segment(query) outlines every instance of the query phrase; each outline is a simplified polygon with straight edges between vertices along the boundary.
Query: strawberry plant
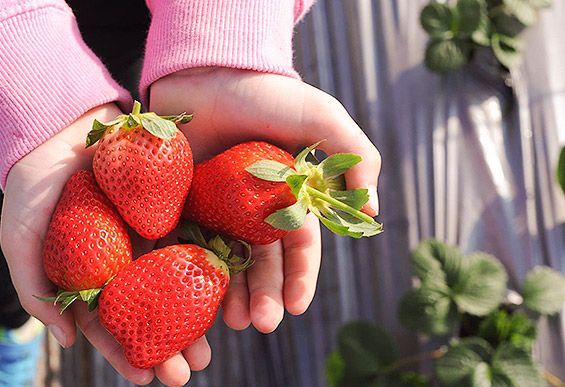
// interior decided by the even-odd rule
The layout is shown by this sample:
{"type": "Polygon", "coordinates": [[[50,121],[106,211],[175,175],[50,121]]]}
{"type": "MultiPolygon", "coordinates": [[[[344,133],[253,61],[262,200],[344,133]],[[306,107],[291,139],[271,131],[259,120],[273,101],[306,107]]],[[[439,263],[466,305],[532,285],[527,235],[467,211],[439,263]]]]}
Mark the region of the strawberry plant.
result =
{"type": "Polygon", "coordinates": [[[303,223],[308,210],[317,216],[324,225],[337,234],[356,238],[372,236],[382,232],[382,225],[360,210],[369,199],[367,189],[346,190],[343,174],[361,161],[361,157],[354,154],[337,153],[319,162],[312,154],[318,144],[306,148],[293,159],[289,153],[269,143],[254,141],[237,145],[209,160],[195,166],[193,184],[183,211],[183,216],[214,231],[255,244],[267,244],[283,237],[290,231],[299,228],[303,223]]]}
{"type": "Polygon", "coordinates": [[[429,386],[490,386],[531,387],[547,385],[564,386],[563,382],[548,371],[543,371],[533,358],[532,350],[536,337],[536,323],[540,317],[559,313],[565,304],[565,278],[561,273],[540,265],[528,273],[520,289],[510,291],[507,287],[507,273],[496,257],[483,253],[476,253],[465,256],[456,248],[431,239],[419,245],[412,254],[410,264],[418,284],[401,299],[397,317],[405,327],[421,334],[422,339],[431,338],[444,344],[429,352],[401,357],[398,353],[393,339],[379,326],[363,321],[352,322],[342,327],[338,335],[338,349],[330,354],[326,362],[327,378],[331,386],[361,387],[366,386],[418,387],[429,386]],[[425,375],[414,371],[415,367],[426,361],[433,363],[432,373],[425,375]]]}
{"type": "Polygon", "coordinates": [[[423,28],[430,36],[425,55],[425,64],[431,71],[442,73],[459,69],[469,62],[479,48],[488,48],[505,70],[515,66],[520,61],[520,51],[523,45],[521,38],[521,33],[536,22],[539,10],[551,6],[553,0],[457,0],[454,5],[433,1],[422,9],[420,21],[423,28]]]}

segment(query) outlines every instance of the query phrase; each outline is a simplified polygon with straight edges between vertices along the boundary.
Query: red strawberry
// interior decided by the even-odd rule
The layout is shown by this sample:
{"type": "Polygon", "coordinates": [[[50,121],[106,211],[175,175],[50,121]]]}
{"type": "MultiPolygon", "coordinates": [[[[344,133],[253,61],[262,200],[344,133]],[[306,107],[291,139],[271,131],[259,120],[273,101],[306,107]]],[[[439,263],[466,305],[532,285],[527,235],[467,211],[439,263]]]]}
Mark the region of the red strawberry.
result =
{"type": "Polygon", "coordinates": [[[123,347],[128,361],[132,366],[139,368],[150,368],[166,360],[176,353],[184,349],[204,334],[213,324],[218,309],[230,282],[230,276],[227,263],[222,259],[231,259],[223,253],[229,252],[229,248],[217,237],[210,241],[211,248],[219,244],[220,248],[217,253],[192,244],[170,246],[153,251],[140,257],[118,274],[103,290],[99,300],[99,320],[123,347]]]}
{"type": "Polygon", "coordinates": [[[382,231],[383,226],[359,210],[369,200],[366,188],[345,191],[343,175],[345,171],[361,161],[361,157],[353,154],[335,154],[318,163],[308,160],[317,144],[304,150],[293,160],[289,153],[269,143],[253,141],[239,144],[208,160],[195,166],[192,187],[183,210],[183,217],[194,221],[214,231],[254,244],[268,244],[285,236],[288,232],[301,226],[308,211],[312,212],[331,230],[338,234],[358,237],[376,235],[382,231]]]}
{"type": "Polygon", "coordinates": [[[43,252],[43,261],[46,274],[53,283],[65,290],[78,291],[102,287],[106,282],[132,260],[131,243],[124,224],[114,207],[97,185],[91,171],[78,171],[68,180],[52,217],[45,240],[43,252]]]}
{"type": "Polygon", "coordinates": [[[174,117],[160,117],[153,113],[140,113],[140,104],[136,101],[133,112],[128,115],[119,116],[116,120],[105,124],[95,121],[87,139],[87,147],[100,140],[93,161],[93,169],[98,184],[114,204],[125,221],[138,233],[145,238],[154,240],[164,236],[174,229],[180,218],[180,214],[191,184],[193,168],[192,153],[188,141],[182,132],[176,127],[175,122],[187,123],[191,117],[184,114],[174,117]]]}

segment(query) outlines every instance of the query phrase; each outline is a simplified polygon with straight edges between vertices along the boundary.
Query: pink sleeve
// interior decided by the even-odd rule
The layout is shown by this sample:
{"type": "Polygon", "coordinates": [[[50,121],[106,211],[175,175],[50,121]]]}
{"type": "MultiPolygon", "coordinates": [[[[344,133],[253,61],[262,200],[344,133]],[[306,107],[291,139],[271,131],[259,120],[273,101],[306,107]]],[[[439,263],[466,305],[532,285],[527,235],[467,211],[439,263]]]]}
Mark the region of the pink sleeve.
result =
{"type": "Polygon", "coordinates": [[[305,14],[314,1],[307,0],[146,0],[153,16],[147,39],[145,60],[140,85],[140,92],[143,100],[147,101],[149,85],[160,78],[177,71],[194,67],[215,66],[254,70],[279,74],[299,78],[292,64],[292,40],[294,24],[305,14]]]}
{"type": "Polygon", "coordinates": [[[130,102],[129,93],[115,82],[100,61],[82,40],[73,13],[63,0],[0,0],[0,186],[4,187],[9,170],[17,161],[89,110],[104,103],[118,101],[123,109],[127,109],[130,102]]]}

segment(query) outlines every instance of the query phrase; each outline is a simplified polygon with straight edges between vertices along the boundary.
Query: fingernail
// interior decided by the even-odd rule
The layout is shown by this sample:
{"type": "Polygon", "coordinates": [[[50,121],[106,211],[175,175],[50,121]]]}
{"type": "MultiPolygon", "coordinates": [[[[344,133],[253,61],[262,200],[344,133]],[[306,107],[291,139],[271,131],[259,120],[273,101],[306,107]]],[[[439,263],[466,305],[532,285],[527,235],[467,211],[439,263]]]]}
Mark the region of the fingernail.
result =
{"type": "Polygon", "coordinates": [[[369,185],[368,187],[369,201],[368,203],[370,207],[374,210],[376,215],[380,214],[379,213],[379,202],[378,197],[377,190],[375,185],[369,185]]]}
{"type": "Polygon", "coordinates": [[[48,329],[51,334],[56,340],[62,348],[67,348],[66,344],[65,346],[66,340],[66,336],[63,330],[59,327],[55,325],[50,325],[49,324],[48,329]]]}

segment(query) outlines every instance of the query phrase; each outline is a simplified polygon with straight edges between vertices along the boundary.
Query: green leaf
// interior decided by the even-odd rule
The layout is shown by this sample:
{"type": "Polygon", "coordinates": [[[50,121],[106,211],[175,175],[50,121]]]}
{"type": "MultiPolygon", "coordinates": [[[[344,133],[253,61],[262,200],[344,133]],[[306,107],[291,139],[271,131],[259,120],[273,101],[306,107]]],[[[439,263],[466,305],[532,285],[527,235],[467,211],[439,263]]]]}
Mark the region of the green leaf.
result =
{"type": "Polygon", "coordinates": [[[511,314],[504,310],[495,310],[479,323],[479,336],[485,339],[495,348],[504,343],[511,343],[515,346],[530,350],[532,347],[537,335],[536,328],[532,321],[527,317],[525,313],[517,311],[511,314]]]}
{"type": "Polygon", "coordinates": [[[86,302],[88,306],[88,311],[93,311],[98,305],[98,300],[102,290],[101,288],[93,288],[95,289],[90,289],[79,291],[79,295],[81,300],[86,302]]]}
{"type": "Polygon", "coordinates": [[[391,337],[381,328],[373,324],[361,321],[357,321],[348,324],[343,327],[338,334],[338,341],[339,351],[344,361],[347,372],[351,377],[360,378],[376,375],[378,371],[393,363],[397,358],[397,354],[395,345],[391,337]]]}
{"type": "Polygon", "coordinates": [[[445,282],[450,287],[458,284],[462,265],[463,265],[463,259],[462,255],[456,247],[444,243],[436,240],[426,240],[419,244],[412,253],[411,258],[411,268],[413,273],[424,282],[429,281],[435,282],[439,279],[445,282]]]}
{"type": "Polygon", "coordinates": [[[420,22],[424,30],[433,37],[452,36],[450,34],[454,20],[454,15],[452,10],[448,5],[436,3],[432,3],[424,7],[420,15],[420,22]]]}
{"type": "Polygon", "coordinates": [[[510,14],[516,17],[520,22],[526,26],[530,26],[535,23],[537,18],[537,14],[536,10],[530,3],[531,0],[503,0],[503,2],[510,14]]]}
{"type": "Polygon", "coordinates": [[[476,371],[478,378],[484,370],[484,364],[487,362],[492,349],[486,341],[478,338],[463,339],[455,344],[451,345],[447,352],[435,362],[435,369],[438,380],[445,386],[465,385],[465,381],[472,380],[476,371]]]}
{"type": "Polygon", "coordinates": [[[400,301],[398,312],[398,316],[401,323],[408,329],[431,335],[446,335],[454,331],[459,319],[456,306],[447,295],[437,290],[423,286],[419,288],[409,290],[400,301]]]}
{"type": "Polygon", "coordinates": [[[121,115],[115,119],[107,123],[100,122],[96,118],[93,122],[92,128],[90,132],[88,133],[85,146],[87,148],[99,141],[109,127],[120,124],[121,126],[125,120],[125,116],[121,115]]]}
{"type": "Polygon", "coordinates": [[[486,362],[482,362],[478,364],[473,370],[470,376],[470,385],[474,387],[491,387],[491,372],[489,364],[485,363],[486,362]]]}
{"type": "Polygon", "coordinates": [[[345,362],[341,355],[338,351],[333,351],[327,356],[325,365],[326,373],[326,377],[329,387],[339,387],[343,381],[345,369],[345,362]]]}
{"type": "Polygon", "coordinates": [[[504,298],[506,290],[507,278],[507,274],[503,266],[497,259],[490,255],[483,253],[475,253],[465,258],[458,284],[452,287],[453,295],[453,299],[462,311],[466,312],[473,315],[482,316],[487,314],[500,305],[504,298]]]}
{"type": "Polygon", "coordinates": [[[344,203],[357,210],[359,210],[366,204],[369,199],[368,190],[366,189],[353,189],[355,190],[339,191],[330,190],[329,193],[331,197],[344,203]]]}
{"type": "Polygon", "coordinates": [[[478,29],[482,18],[485,13],[484,6],[484,2],[480,0],[458,0],[456,8],[458,12],[459,26],[459,32],[467,35],[471,34],[478,29]]]}
{"type": "Polygon", "coordinates": [[[520,63],[520,59],[521,41],[516,37],[512,37],[500,34],[493,34],[491,40],[492,48],[494,53],[496,57],[502,64],[508,68],[512,68],[520,63]]]}
{"type": "Polygon", "coordinates": [[[261,160],[245,168],[246,171],[250,173],[254,176],[263,180],[275,182],[285,182],[288,177],[296,172],[289,166],[276,161],[270,160],[261,160]]]}
{"type": "Polygon", "coordinates": [[[305,199],[300,199],[295,204],[277,211],[265,218],[265,222],[276,228],[289,231],[294,230],[302,226],[307,213],[308,206],[305,199]]]}
{"type": "Polygon", "coordinates": [[[192,114],[188,114],[184,112],[180,114],[175,116],[176,115],[159,116],[162,118],[166,120],[172,121],[177,124],[185,124],[189,122],[193,119],[193,115],[192,114]]]}
{"type": "Polygon", "coordinates": [[[368,223],[341,211],[337,212],[330,209],[325,209],[322,214],[316,207],[310,207],[310,209],[318,218],[321,222],[333,232],[339,235],[348,236],[355,238],[368,237],[379,234],[383,231],[383,225],[375,221],[368,223]]]}
{"type": "Polygon", "coordinates": [[[548,267],[538,266],[527,274],[522,291],[522,295],[524,299],[524,305],[529,309],[535,312],[545,315],[549,315],[557,313],[565,306],[565,277],[560,273],[548,267]]]}
{"type": "Polygon", "coordinates": [[[149,132],[153,135],[157,137],[165,140],[169,140],[175,138],[178,129],[175,123],[169,120],[164,119],[158,116],[154,113],[144,113],[139,116],[142,126],[149,132]]]}
{"type": "Polygon", "coordinates": [[[512,385],[517,386],[544,386],[543,381],[532,357],[531,351],[516,347],[506,342],[497,348],[492,358],[492,366],[493,374],[511,381],[512,385]]]}
{"type": "Polygon", "coordinates": [[[329,179],[333,178],[342,174],[349,169],[357,164],[362,161],[362,157],[356,154],[344,153],[337,153],[328,157],[322,161],[319,165],[324,179],[329,179]]]}
{"type": "Polygon", "coordinates": [[[182,221],[180,229],[181,231],[181,237],[185,239],[189,242],[195,244],[199,246],[207,249],[209,248],[208,244],[201,231],[198,225],[192,222],[182,221]]]}
{"type": "Polygon", "coordinates": [[[322,141],[318,142],[305,148],[296,156],[294,161],[294,165],[298,173],[303,173],[307,172],[310,167],[311,163],[307,161],[307,159],[311,153],[315,150],[322,141]]]}
{"type": "Polygon", "coordinates": [[[471,47],[469,42],[465,40],[457,40],[451,39],[449,40],[433,40],[427,45],[425,56],[425,63],[428,68],[434,72],[443,73],[459,69],[469,62],[471,50],[471,47]]]}
{"type": "Polygon", "coordinates": [[[486,47],[490,46],[491,42],[490,38],[491,30],[491,22],[488,16],[483,12],[480,19],[479,24],[477,28],[471,35],[471,40],[475,43],[482,46],[486,47]]]}
{"type": "Polygon", "coordinates": [[[307,178],[307,176],[305,175],[291,175],[286,178],[286,181],[292,192],[297,199],[300,195],[300,191],[303,185],[307,178]]]}
{"type": "Polygon", "coordinates": [[[565,194],[565,147],[562,147],[558,163],[557,174],[557,180],[564,194],[565,194]]]}

